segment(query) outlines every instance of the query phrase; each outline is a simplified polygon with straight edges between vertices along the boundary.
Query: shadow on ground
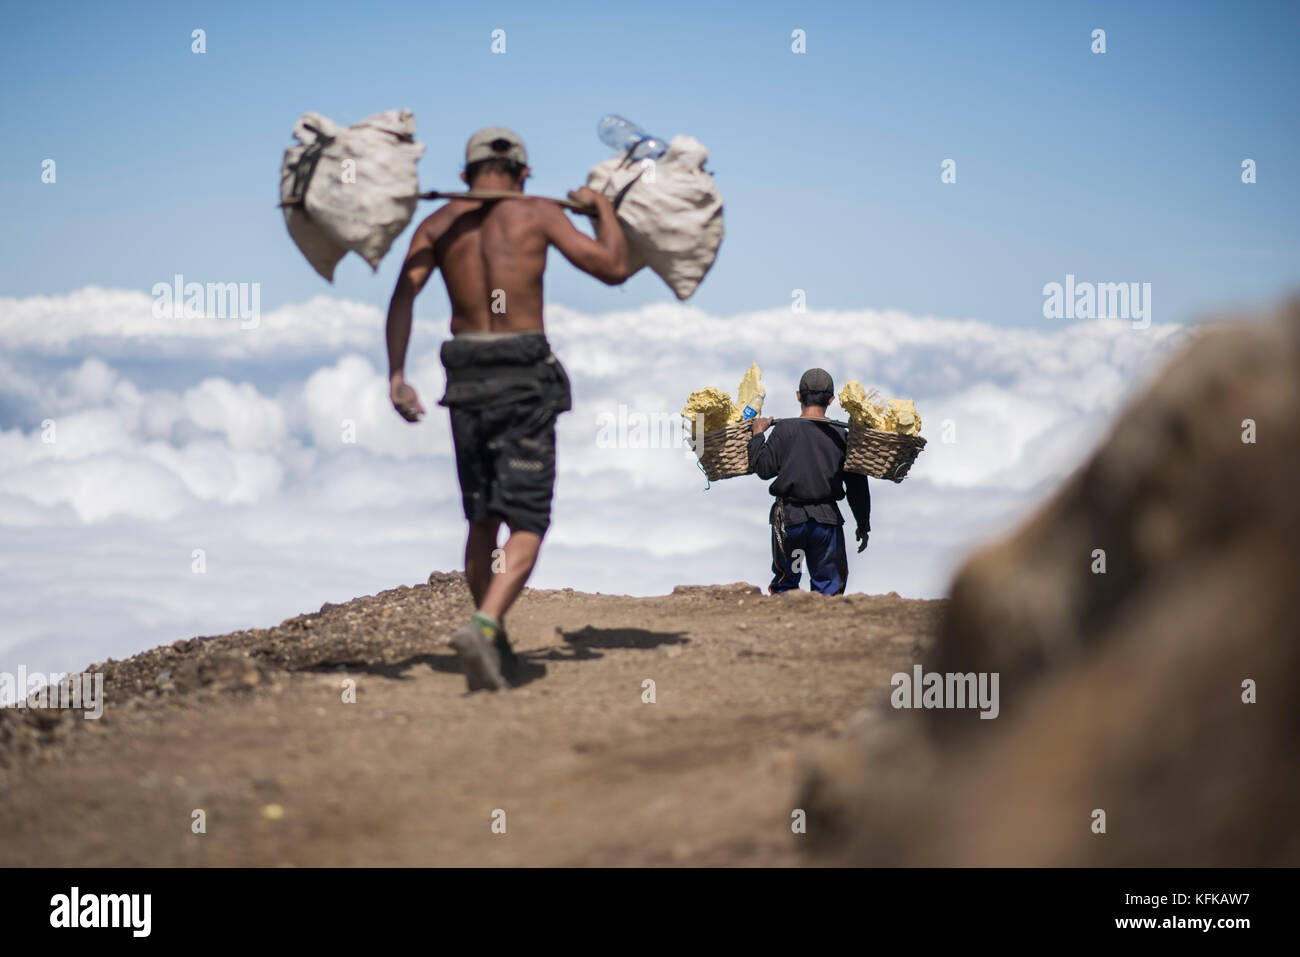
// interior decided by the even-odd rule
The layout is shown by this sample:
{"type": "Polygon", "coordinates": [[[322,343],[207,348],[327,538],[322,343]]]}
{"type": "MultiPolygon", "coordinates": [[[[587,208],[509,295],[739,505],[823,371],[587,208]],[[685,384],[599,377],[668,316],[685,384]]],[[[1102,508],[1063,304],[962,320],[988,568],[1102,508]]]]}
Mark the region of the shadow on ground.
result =
{"type": "MultiPolygon", "coordinates": [[[[436,672],[460,675],[464,672],[457,655],[449,653],[416,655],[395,663],[371,663],[358,661],[321,663],[295,670],[322,673],[361,673],[396,680],[413,680],[410,670],[413,666],[426,665],[436,672]]],[[[519,668],[508,676],[513,687],[520,687],[545,676],[547,668],[541,662],[531,661],[530,657],[541,657],[538,652],[519,652],[519,668]]]]}
{"type": "Polygon", "coordinates": [[[604,629],[587,626],[579,630],[559,633],[566,646],[544,648],[530,654],[534,659],[559,661],[590,660],[603,657],[601,650],[625,649],[648,650],[664,645],[676,645],[688,643],[690,639],[684,633],[676,632],[657,632],[636,628],[620,628],[604,629]]]}

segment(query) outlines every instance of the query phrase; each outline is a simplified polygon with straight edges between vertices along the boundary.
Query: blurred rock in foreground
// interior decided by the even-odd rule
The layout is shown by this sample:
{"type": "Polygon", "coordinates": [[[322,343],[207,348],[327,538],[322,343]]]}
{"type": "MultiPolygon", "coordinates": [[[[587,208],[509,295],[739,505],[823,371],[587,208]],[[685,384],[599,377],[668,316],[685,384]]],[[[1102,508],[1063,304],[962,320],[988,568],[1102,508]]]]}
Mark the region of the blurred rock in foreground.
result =
{"type": "Polygon", "coordinates": [[[981,721],[974,710],[893,710],[884,687],[876,709],[861,716],[852,733],[807,764],[799,800],[808,811],[810,860],[855,864],[1062,865],[1235,865],[1300,863],[1300,834],[1289,822],[1300,801],[1300,702],[1296,680],[1300,662],[1300,303],[1292,303],[1271,321],[1222,325],[1204,331],[1120,417],[1102,447],[1042,510],[1009,538],[972,556],[956,577],[936,648],[920,662],[928,672],[999,672],[1001,716],[981,721]],[[1243,703],[1245,681],[1257,684],[1258,703],[1243,703]],[[1094,833],[1095,811],[1105,811],[1105,833],[1094,833]]]}

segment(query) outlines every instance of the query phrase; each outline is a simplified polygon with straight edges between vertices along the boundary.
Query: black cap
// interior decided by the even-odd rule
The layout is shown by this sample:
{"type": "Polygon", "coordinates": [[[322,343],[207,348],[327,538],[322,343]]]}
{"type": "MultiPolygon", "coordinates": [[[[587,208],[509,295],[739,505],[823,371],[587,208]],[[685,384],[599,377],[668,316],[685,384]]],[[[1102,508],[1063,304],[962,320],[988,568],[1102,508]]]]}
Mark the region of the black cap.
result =
{"type": "Polygon", "coordinates": [[[804,372],[800,380],[798,392],[803,393],[834,393],[832,377],[824,370],[820,368],[813,368],[804,372]]]}

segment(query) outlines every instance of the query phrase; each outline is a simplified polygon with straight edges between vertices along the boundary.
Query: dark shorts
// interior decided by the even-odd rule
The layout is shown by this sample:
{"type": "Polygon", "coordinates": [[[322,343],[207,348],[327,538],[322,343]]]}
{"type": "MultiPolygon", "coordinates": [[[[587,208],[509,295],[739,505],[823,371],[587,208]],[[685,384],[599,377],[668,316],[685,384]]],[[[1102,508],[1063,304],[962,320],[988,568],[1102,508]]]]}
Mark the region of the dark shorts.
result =
{"type": "Polygon", "coordinates": [[[544,534],[548,528],[556,470],[555,422],[558,415],[571,407],[568,377],[540,333],[488,339],[455,338],[443,344],[442,357],[448,376],[447,392],[441,403],[450,408],[452,433],[465,516],[471,522],[501,518],[513,530],[544,534]]]}

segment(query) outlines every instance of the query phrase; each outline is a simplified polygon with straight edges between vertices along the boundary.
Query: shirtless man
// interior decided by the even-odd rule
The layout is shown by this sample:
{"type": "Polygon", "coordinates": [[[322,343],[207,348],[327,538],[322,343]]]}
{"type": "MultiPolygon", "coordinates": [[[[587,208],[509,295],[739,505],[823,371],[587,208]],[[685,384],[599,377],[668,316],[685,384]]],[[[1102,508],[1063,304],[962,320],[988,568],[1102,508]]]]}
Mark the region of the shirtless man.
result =
{"type": "Polygon", "coordinates": [[[472,189],[510,191],[522,197],[489,201],[451,200],[418,226],[390,302],[386,329],[392,404],[407,421],[416,422],[425,411],[413,388],[404,380],[404,364],[412,323],[413,301],[436,267],[441,269],[450,300],[452,338],[442,344],[441,356],[447,375],[446,393],[439,403],[449,408],[464,509],[469,525],[464,568],[477,611],[450,639],[465,668],[469,690],[506,690],[518,663],[506,636],[503,616],[521,592],[533,568],[549,521],[555,471],[555,419],[571,407],[568,377],[550,350],[543,328],[543,276],[548,248],[553,244],[574,266],[612,286],[628,278],[627,244],[609,199],[585,187],[570,193],[571,200],[595,209],[595,240],[576,229],[555,202],[521,195],[529,170],[523,141],[508,129],[493,127],[478,131],[468,140],[463,181],[472,189]],[[502,521],[510,529],[501,570],[493,572],[493,553],[502,521]]]}

